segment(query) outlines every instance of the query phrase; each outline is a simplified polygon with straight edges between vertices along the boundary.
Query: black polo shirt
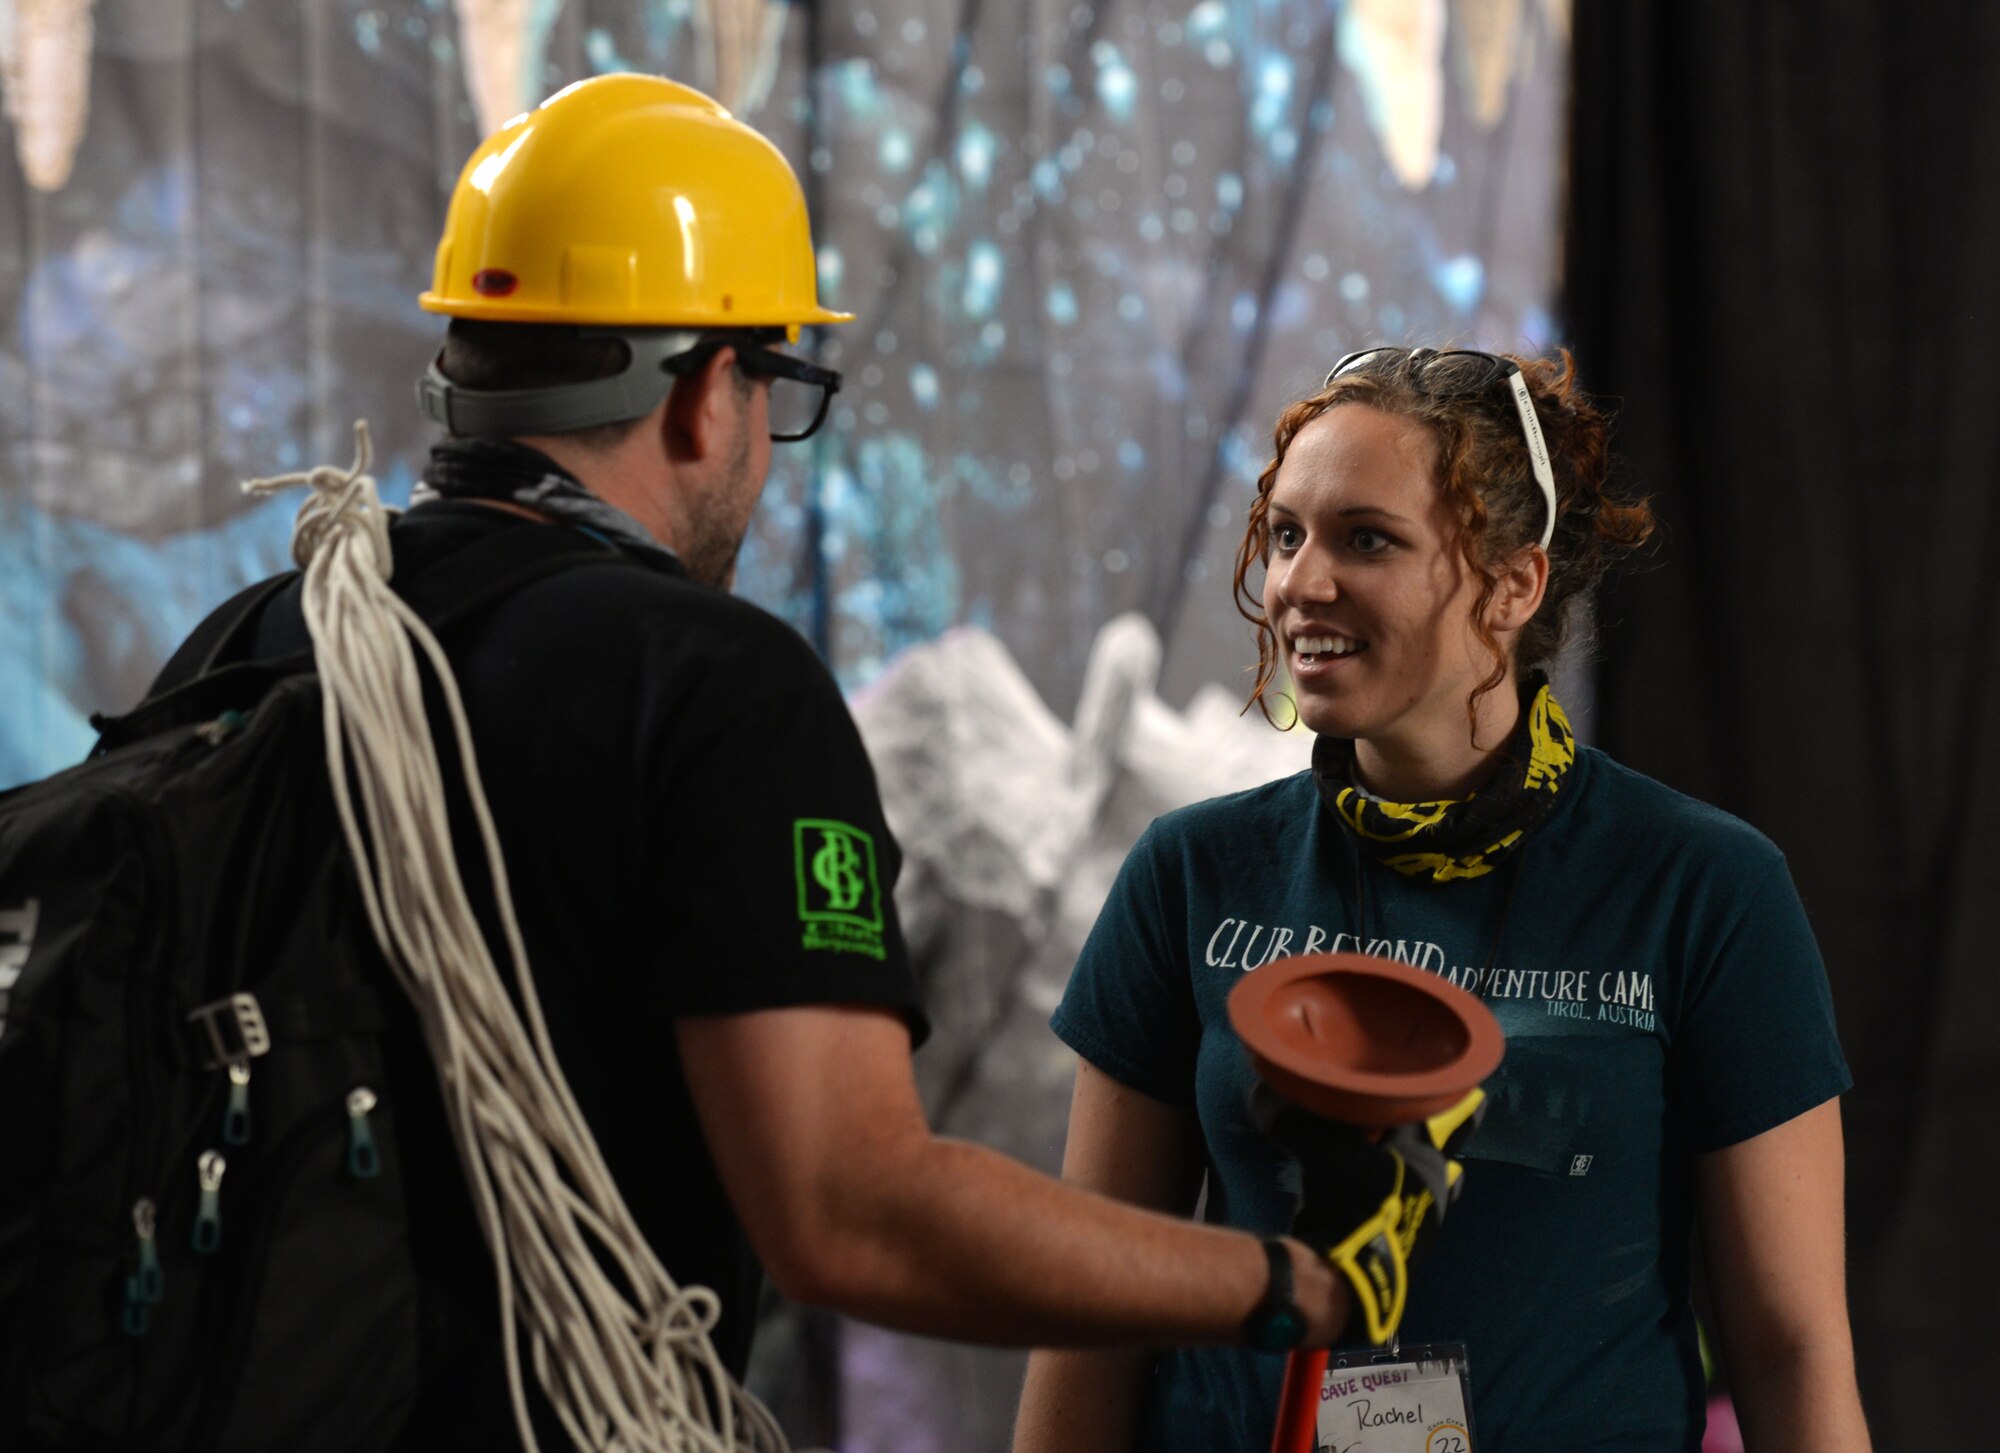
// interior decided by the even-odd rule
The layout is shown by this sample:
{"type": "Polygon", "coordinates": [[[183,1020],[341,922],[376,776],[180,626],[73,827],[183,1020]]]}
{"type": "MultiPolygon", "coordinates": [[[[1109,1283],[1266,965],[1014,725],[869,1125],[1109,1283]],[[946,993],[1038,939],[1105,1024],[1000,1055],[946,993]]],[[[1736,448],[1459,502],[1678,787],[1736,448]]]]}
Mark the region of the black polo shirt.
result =
{"type": "MultiPolygon", "coordinates": [[[[878,1005],[904,1016],[918,1040],[927,1032],[891,896],[901,857],[882,815],[873,772],[836,683],[805,641],[771,614],[693,580],[665,553],[627,552],[646,568],[580,567],[543,577],[446,635],[551,1036],[566,1075],[632,1211],[674,1279],[715,1289],[724,1308],[713,1341],[737,1377],[746,1365],[762,1273],[720,1184],[684,1081],[671,1025],[674,1018],[823,1003],[878,1005]]],[[[410,1439],[447,1435],[451,1447],[512,1440],[492,1271],[431,1086],[430,1102],[403,1106],[413,1239],[425,1295],[423,1398],[410,1439]]],[[[391,532],[399,578],[497,530],[559,529],[474,503],[439,501],[408,511],[391,532]]],[[[296,585],[275,597],[256,627],[252,655],[279,656],[307,644],[296,585]]],[[[187,678],[197,652],[187,647],[163,670],[156,692],[187,678]]],[[[461,837],[459,860],[480,881],[471,844],[461,837]]]]}

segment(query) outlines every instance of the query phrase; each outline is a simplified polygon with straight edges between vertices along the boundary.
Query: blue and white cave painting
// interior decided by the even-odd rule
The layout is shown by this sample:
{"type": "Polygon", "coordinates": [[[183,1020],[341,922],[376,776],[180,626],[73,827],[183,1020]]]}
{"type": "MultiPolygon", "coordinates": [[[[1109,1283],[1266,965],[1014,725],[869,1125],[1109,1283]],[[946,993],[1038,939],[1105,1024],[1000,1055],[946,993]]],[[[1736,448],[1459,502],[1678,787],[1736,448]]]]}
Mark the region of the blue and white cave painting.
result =
{"type": "Polygon", "coordinates": [[[1162,690],[1183,701],[1204,681],[1239,682],[1248,643],[1226,600],[1231,551],[1275,411],[1359,340],[1446,339],[1526,349],[1548,346],[1568,18],[1561,0],[1128,3],[1052,7],[988,0],[945,6],[886,0],[795,6],[776,0],[320,0],[302,7],[191,0],[0,0],[0,217],[0,618],[0,786],[60,768],[89,747],[88,713],[129,706],[174,640],[212,603],[284,560],[290,505],[242,499],[237,480],[345,458],[353,418],[372,422],[387,494],[405,491],[429,439],[409,395],[439,328],[416,308],[450,182],[480,133],[570,80],[607,69],[648,68],[712,89],[785,147],[809,187],[826,298],[860,320],[807,342],[849,380],[822,438],[784,451],[745,557],[740,589],[797,624],[858,687],[902,649],[964,622],[992,630],[1056,707],[1073,704],[1096,629],[1121,610],[1143,611],[1167,641],[1162,690]]]}

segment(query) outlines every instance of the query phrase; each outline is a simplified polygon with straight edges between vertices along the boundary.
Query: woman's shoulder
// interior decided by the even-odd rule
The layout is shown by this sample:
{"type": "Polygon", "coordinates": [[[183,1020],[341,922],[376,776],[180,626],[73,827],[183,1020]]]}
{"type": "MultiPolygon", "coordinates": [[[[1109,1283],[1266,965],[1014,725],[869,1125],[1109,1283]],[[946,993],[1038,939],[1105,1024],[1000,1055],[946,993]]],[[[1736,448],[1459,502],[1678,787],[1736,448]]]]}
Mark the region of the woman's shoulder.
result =
{"type": "Polygon", "coordinates": [[[1587,773],[1577,804],[1578,827],[1592,835],[1600,833],[1628,841],[1649,842],[1662,851],[1722,862],[1739,869],[1774,865],[1783,859],[1780,849],[1754,825],[1718,807],[1687,794],[1623,764],[1600,749],[1588,746],[1579,748],[1579,761],[1587,773]]]}

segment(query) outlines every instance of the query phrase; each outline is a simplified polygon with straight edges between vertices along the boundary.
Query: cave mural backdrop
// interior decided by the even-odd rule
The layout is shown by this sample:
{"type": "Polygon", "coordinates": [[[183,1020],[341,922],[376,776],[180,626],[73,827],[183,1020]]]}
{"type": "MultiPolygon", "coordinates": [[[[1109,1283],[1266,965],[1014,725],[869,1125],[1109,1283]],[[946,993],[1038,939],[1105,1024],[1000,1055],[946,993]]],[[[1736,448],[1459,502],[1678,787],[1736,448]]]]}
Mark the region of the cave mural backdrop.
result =
{"type": "MultiPolygon", "coordinates": [[[[568,81],[619,68],[658,71],[709,89],[784,147],[809,191],[824,300],[858,317],[805,343],[847,377],[829,428],[807,445],[781,448],[738,586],[806,633],[859,698],[881,749],[920,753],[922,731],[951,731],[941,680],[978,693],[1007,672],[1022,762],[1070,729],[1105,771],[1073,836],[1105,865],[1176,794],[1172,753],[1235,728],[1206,683],[1240,691],[1250,638],[1227,601],[1234,544],[1277,409],[1361,343],[1447,341],[1533,352],[1554,346],[1569,0],[530,0],[0,0],[0,788],[57,769],[88,750],[90,712],[128,707],[178,638],[217,600],[285,563],[294,499],[248,500],[240,479],[350,459],[352,420],[370,420],[385,497],[405,499],[429,437],[411,393],[441,329],[416,307],[451,184],[479,135],[568,81]],[[1132,762],[1088,738],[1119,669],[1131,688],[1111,717],[1143,726],[1132,762]],[[887,668],[923,644],[993,671],[887,668]]],[[[926,1093],[968,1111],[965,1123],[1046,1165],[1059,1157],[1060,1105],[1016,1113],[998,1024],[1011,1015],[1031,1046],[1072,935],[1096,908],[1073,884],[1043,883],[1036,918],[952,898],[944,859],[933,866],[939,986],[990,1003],[956,1059],[947,1015],[926,1093]],[[979,977],[1004,961],[1004,993],[979,977]]],[[[806,1432],[851,1450],[1003,1447],[1018,1360],[806,1327],[774,1339],[764,1370],[806,1432]]],[[[1252,775],[1298,748],[1269,742],[1222,754],[1252,775]]]]}

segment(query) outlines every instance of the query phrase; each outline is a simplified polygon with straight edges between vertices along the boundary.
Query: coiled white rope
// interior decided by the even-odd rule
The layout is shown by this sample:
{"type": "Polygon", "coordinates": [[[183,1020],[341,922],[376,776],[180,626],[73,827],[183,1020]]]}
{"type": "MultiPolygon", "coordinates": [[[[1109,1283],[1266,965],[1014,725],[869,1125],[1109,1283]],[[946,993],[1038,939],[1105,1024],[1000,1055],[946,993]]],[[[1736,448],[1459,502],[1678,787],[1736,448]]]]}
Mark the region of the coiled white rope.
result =
{"type": "Polygon", "coordinates": [[[620,1453],[787,1453],[786,1440],[769,1412],[729,1377],[708,1337],[721,1309],[713,1291],[674,1284],[633,1220],[562,1074],[543,1019],[457,685],[443,650],[422,620],[390,588],[389,517],[367,472],[372,452],[366,421],[357,421],[355,463],[244,483],[255,494],[304,483],[312,491],[297,515],[291,553],[304,572],[303,605],[323,694],[324,731],[331,788],[375,936],[421,1016],[457,1147],[494,1260],[513,1408],[524,1448],[537,1453],[521,1372],[519,1334],[525,1328],[536,1377],[577,1448],[620,1453]],[[448,706],[526,1024],[514,1006],[468,899],[453,851],[442,775],[423,701],[415,644],[422,649],[448,706]]]}

